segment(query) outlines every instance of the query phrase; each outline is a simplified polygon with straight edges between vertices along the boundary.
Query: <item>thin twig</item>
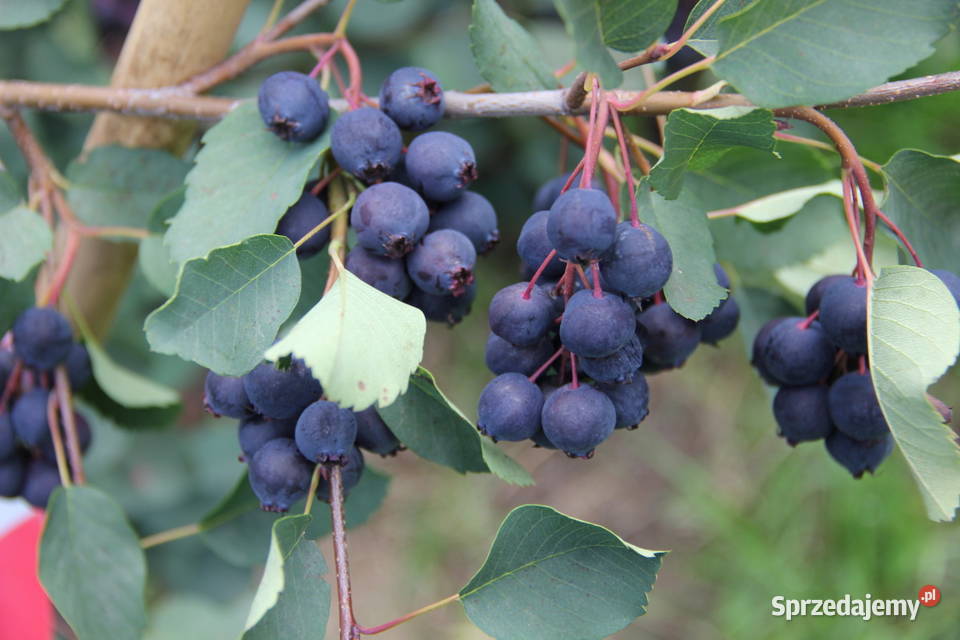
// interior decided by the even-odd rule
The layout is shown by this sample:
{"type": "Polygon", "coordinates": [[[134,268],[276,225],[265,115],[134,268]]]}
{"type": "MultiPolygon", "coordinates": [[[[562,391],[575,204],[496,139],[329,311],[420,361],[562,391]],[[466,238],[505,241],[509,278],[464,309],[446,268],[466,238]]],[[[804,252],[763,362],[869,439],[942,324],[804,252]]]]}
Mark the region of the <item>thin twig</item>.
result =
{"type": "Polygon", "coordinates": [[[83,461],[83,455],[74,412],[69,378],[65,366],[61,365],[57,367],[54,373],[54,389],[57,396],[61,419],[66,437],[66,448],[72,474],[72,480],[75,485],[82,485],[86,482],[83,461]]]}
{"type": "Polygon", "coordinates": [[[359,636],[355,623],[352,605],[352,601],[347,544],[342,474],[342,467],[336,463],[328,466],[330,490],[330,507],[332,523],[332,532],[338,593],[338,604],[341,640],[356,640],[359,636]]]}
{"type": "Polygon", "coordinates": [[[65,487],[70,487],[72,484],[63,438],[59,428],[59,421],[57,415],[57,411],[58,401],[56,395],[52,393],[48,395],[47,409],[47,418],[49,430],[54,447],[55,456],[61,484],[65,487]]]}
{"type": "Polygon", "coordinates": [[[197,522],[147,536],[140,540],[140,544],[141,548],[146,549],[165,543],[195,535],[203,531],[197,522]]]}

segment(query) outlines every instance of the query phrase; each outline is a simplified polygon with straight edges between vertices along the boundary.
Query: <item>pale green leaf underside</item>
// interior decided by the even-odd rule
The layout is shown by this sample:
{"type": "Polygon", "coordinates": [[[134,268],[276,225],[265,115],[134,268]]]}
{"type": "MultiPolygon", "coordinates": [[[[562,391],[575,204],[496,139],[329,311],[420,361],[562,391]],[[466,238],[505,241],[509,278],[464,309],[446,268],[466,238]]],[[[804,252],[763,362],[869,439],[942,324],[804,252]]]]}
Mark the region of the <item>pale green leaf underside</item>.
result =
{"type": "Polygon", "coordinates": [[[176,390],[162,385],[116,363],[103,348],[89,335],[85,335],[85,345],[89,353],[94,377],[98,385],[111,400],[127,408],[142,408],[169,407],[179,403],[179,396],[176,390]]]}
{"type": "Polygon", "coordinates": [[[144,328],[152,350],[193,361],[223,375],[242,375],[261,362],[263,351],[273,343],[278,329],[296,305],[300,291],[300,269],[292,243],[284,236],[258,235],[237,244],[212,250],[207,257],[190,260],[184,265],[173,297],[147,317],[144,328]]]}
{"type": "Polygon", "coordinates": [[[921,490],[930,518],[936,521],[953,520],[960,501],[960,450],[955,441],[956,434],[942,422],[941,416],[926,399],[926,389],[954,363],[960,350],[960,313],[953,297],[939,278],[923,269],[901,266],[884,268],[874,284],[870,302],[868,347],[873,381],[884,416],[921,490]]]}
{"type": "Polygon", "coordinates": [[[604,89],[613,89],[620,85],[623,74],[610,54],[603,40],[600,11],[598,0],[554,0],[554,4],[564,23],[568,33],[575,44],[575,58],[582,69],[596,73],[604,89]]]}
{"type": "Polygon", "coordinates": [[[49,19],[65,4],[66,0],[0,0],[0,30],[10,30],[33,26],[49,19]]]}
{"type": "Polygon", "coordinates": [[[365,283],[348,271],[342,270],[330,291],[279,341],[267,350],[265,356],[270,361],[290,354],[303,359],[323,386],[325,395],[342,406],[361,410],[375,403],[382,407],[387,406],[407,389],[410,374],[415,371],[422,357],[426,324],[422,312],[387,295],[365,283]]]}
{"type": "Polygon", "coordinates": [[[738,217],[758,223],[765,223],[789,217],[801,210],[810,200],[820,195],[831,195],[842,198],[842,182],[838,180],[833,180],[822,184],[796,188],[765,196],[732,208],[738,217]]]}
{"type": "Polygon", "coordinates": [[[53,238],[49,227],[40,215],[24,206],[17,206],[0,214],[0,278],[19,281],[26,277],[36,265],[42,261],[52,245],[53,238]]]}
{"type": "Polygon", "coordinates": [[[519,24],[506,15],[495,0],[473,0],[472,20],[469,30],[472,54],[481,76],[498,92],[522,91],[555,88],[556,81],[543,53],[534,38],[519,24]]]}
{"type": "Polygon", "coordinates": [[[470,619],[486,633],[500,640],[588,640],[604,638],[627,626],[647,610],[647,593],[652,589],[664,553],[644,550],[629,544],[603,527],[567,516],[549,507],[536,505],[523,505],[513,510],[503,522],[484,565],[460,592],[460,599],[470,619]]]}

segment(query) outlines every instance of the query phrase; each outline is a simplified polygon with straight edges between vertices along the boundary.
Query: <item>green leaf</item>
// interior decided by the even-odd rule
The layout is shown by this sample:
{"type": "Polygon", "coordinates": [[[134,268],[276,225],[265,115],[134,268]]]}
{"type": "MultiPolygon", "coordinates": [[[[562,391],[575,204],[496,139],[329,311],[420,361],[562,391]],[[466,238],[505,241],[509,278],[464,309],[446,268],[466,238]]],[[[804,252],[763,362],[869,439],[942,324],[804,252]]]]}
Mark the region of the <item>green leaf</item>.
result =
{"type": "Polygon", "coordinates": [[[773,151],[775,142],[773,137],[776,127],[772,112],[767,110],[738,107],[728,107],[719,109],[701,110],[679,109],[672,112],[668,118],[665,130],[664,154],[650,172],[650,183],[663,197],[670,199],[677,198],[681,191],[685,172],[689,169],[703,169],[716,164],[725,153],[735,146],[741,146],[773,151]]]}
{"type": "Polygon", "coordinates": [[[484,632],[500,640],[588,640],[604,638],[627,626],[646,612],[648,592],[652,589],[664,552],[650,551],[633,546],[601,526],[572,518],[546,506],[524,505],[513,510],[503,522],[484,565],[459,594],[468,617],[484,632]]]}
{"type": "Polygon", "coordinates": [[[564,23],[567,31],[576,46],[575,57],[579,66],[585,70],[596,73],[604,89],[613,89],[619,86],[622,81],[622,72],[611,56],[604,43],[600,20],[601,20],[599,0],[554,0],[554,4],[564,23]]]}
{"type": "Polygon", "coordinates": [[[161,150],[108,146],[94,149],[81,159],[70,163],[66,173],[70,186],[66,196],[78,217],[85,224],[97,226],[121,226],[146,228],[152,212],[158,204],[183,182],[190,167],[189,163],[161,150]]]}
{"type": "Polygon", "coordinates": [[[960,313],[953,297],[939,278],[923,269],[901,266],[884,268],[873,285],[870,299],[868,348],[872,377],[883,414],[921,490],[930,519],[937,521],[954,520],[960,501],[960,450],[955,441],[956,435],[926,398],[926,389],[954,363],[960,350],[960,313]]]}
{"type": "Polygon", "coordinates": [[[817,105],[842,100],[877,85],[906,70],[933,53],[933,44],[955,27],[960,13],[960,5],[954,0],[925,0],[917,3],[900,0],[782,0],[777,2],[755,2],[741,11],[723,19],[716,25],[721,47],[712,69],[721,78],[728,81],[756,105],[769,108],[797,105],[817,105]]]}
{"type": "Polygon", "coordinates": [[[960,220],[960,163],[951,158],[931,155],[920,151],[905,150],[897,152],[884,167],[888,190],[888,196],[883,208],[884,212],[897,224],[910,240],[926,266],[960,272],[960,234],[944,231],[958,228],[960,220]]]}
{"type": "Polygon", "coordinates": [[[222,375],[241,375],[260,363],[264,350],[273,343],[278,329],[296,305],[300,290],[300,271],[294,247],[287,237],[274,235],[262,235],[249,238],[237,244],[215,249],[204,258],[193,259],[184,264],[174,296],[147,317],[144,327],[151,350],[174,355],[197,363],[222,375]]]}
{"type": "Polygon", "coordinates": [[[766,223],[790,217],[802,210],[809,201],[819,195],[829,194],[841,199],[842,195],[842,182],[838,180],[833,180],[822,184],[796,188],[762,197],[732,208],[735,212],[736,216],[757,223],[766,223]]]}
{"type": "Polygon", "coordinates": [[[61,614],[80,640],[135,640],[140,638],[146,623],[145,600],[146,563],[138,539],[121,508],[111,498],[92,487],[75,487],[55,489],[47,509],[47,518],[40,546],[39,576],[44,588],[61,614]]]}
{"type": "Polygon", "coordinates": [[[321,637],[329,614],[330,586],[320,577],[328,570],[319,548],[304,536],[312,518],[309,514],[280,517],[273,525],[270,548],[265,570],[252,604],[243,636],[245,640],[265,640],[277,638],[296,640],[307,640],[321,637]]]}
{"type": "Polygon", "coordinates": [[[430,371],[420,367],[418,371],[410,377],[410,388],[392,404],[378,410],[382,418],[399,439],[412,451],[424,458],[451,468],[460,473],[473,472],[492,472],[508,483],[524,486],[533,484],[533,480],[526,471],[494,445],[481,436],[473,424],[443,395],[430,371]]]}
{"type": "MultiPolygon", "coordinates": [[[[709,17],[686,44],[706,56],[716,55],[719,50],[719,45],[717,31],[717,24],[720,20],[741,10],[755,0],[726,0],[723,5],[709,17]]],[[[717,0],[700,0],[690,13],[683,31],[688,30],[709,8],[715,4],[717,0]]]]}
{"type": "Polygon", "coordinates": [[[507,16],[495,0],[473,0],[472,21],[469,29],[472,54],[481,76],[498,92],[508,92],[556,88],[557,83],[543,53],[534,38],[518,23],[507,16]]]}
{"type": "Polygon", "coordinates": [[[650,192],[645,181],[638,185],[637,195],[641,218],[656,229],[667,239],[673,254],[673,270],[664,290],[666,300],[677,313],[692,320],[700,320],[710,313],[727,295],[727,291],[717,283],[713,268],[716,259],[705,209],[689,196],[676,200],[666,200],[658,194],[650,192]]]}
{"type": "Polygon", "coordinates": [[[7,30],[18,29],[33,26],[49,19],[65,4],[66,0],[0,0],[0,30],[7,30]]]}
{"type": "Polygon", "coordinates": [[[382,407],[391,403],[406,390],[410,374],[415,371],[423,355],[423,342],[426,329],[424,316],[420,311],[385,294],[365,283],[348,271],[341,269],[339,276],[331,289],[290,331],[286,336],[266,351],[265,358],[275,360],[290,354],[303,359],[323,386],[325,395],[342,406],[361,410],[376,402],[382,407]]]}
{"type": "Polygon", "coordinates": [[[0,278],[17,281],[21,281],[32,271],[33,267],[40,263],[52,246],[53,238],[50,228],[40,215],[24,206],[18,206],[4,212],[0,212],[0,278]]]}
{"type": "Polygon", "coordinates": [[[23,199],[18,186],[13,177],[7,171],[0,169],[0,212],[6,211],[15,207],[20,204],[23,199]]]}
{"type": "Polygon", "coordinates": [[[657,40],[669,27],[677,8],[677,0],[603,0],[598,3],[603,40],[606,45],[620,51],[632,52],[644,49],[657,40]]]}
{"type": "Polygon", "coordinates": [[[203,257],[214,248],[237,243],[253,235],[273,233],[280,218],[301,195],[303,186],[320,153],[328,147],[329,132],[308,144],[284,142],[265,128],[253,100],[239,105],[203,136],[203,149],[198,153],[196,164],[187,176],[187,190],[184,205],[173,219],[165,238],[173,260],[181,264],[192,258],[203,257]]]}
{"type": "Polygon", "coordinates": [[[26,278],[18,282],[0,278],[0,327],[0,335],[6,333],[12,326],[17,316],[25,310],[34,305],[34,294],[33,281],[35,280],[36,270],[26,278]]]}
{"type": "Polygon", "coordinates": [[[170,259],[168,248],[163,243],[162,235],[152,234],[140,241],[138,256],[139,266],[145,277],[156,289],[167,297],[175,295],[179,266],[170,259]]]}

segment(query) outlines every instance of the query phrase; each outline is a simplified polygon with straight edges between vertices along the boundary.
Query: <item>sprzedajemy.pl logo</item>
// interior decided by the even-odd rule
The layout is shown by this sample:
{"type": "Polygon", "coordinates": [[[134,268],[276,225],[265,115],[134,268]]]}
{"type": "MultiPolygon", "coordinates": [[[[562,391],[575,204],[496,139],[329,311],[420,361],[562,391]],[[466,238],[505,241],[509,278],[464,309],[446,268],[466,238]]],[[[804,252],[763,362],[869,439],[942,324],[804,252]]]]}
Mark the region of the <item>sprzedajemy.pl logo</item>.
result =
{"type": "Polygon", "coordinates": [[[929,607],[934,606],[940,601],[940,590],[931,585],[927,585],[920,590],[919,599],[873,599],[870,593],[861,598],[853,598],[849,593],[838,599],[794,599],[778,596],[771,598],[772,616],[783,617],[788,621],[798,617],[814,617],[818,616],[833,617],[858,617],[866,621],[876,617],[908,617],[910,621],[915,621],[921,605],[929,607]]]}

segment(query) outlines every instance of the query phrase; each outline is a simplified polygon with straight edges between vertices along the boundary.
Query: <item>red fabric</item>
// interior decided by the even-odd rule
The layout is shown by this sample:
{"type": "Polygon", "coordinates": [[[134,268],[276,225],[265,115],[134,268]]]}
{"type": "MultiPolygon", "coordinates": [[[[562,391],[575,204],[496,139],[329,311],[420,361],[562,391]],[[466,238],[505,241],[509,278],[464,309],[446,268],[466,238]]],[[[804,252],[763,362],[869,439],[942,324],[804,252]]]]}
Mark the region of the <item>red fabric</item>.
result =
{"type": "Polygon", "coordinates": [[[38,548],[44,520],[42,512],[38,512],[0,538],[0,640],[50,640],[53,636],[54,620],[52,607],[37,577],[38,548]]]}

